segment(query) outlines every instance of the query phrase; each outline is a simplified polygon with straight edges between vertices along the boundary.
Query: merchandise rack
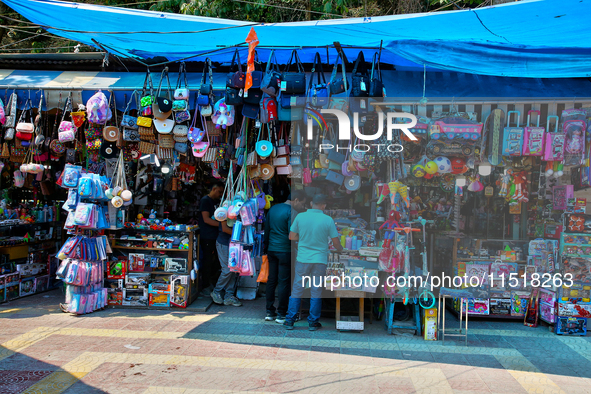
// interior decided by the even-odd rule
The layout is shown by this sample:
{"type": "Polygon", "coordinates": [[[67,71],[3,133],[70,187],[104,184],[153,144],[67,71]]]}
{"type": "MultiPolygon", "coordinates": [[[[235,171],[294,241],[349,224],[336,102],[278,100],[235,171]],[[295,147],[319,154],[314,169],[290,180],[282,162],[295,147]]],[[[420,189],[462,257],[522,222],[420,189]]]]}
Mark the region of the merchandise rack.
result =
{"type": "MultiPolygon", "coordinates": [[[[187,306],[194,302],[197,297],[198,291],[198,282],[190,280],[190,272],[193,267],[193,263],[199,255],[199,228],[187,231],[179,230],[149,230],[126,227],[109,233],[110,246],[113,251],[117,250],[124,255],[128,255],[134,251],[140,252],[145,251],[162,252],[167,254],[171,253],[186,255],[187,261],[187,273],[170,272],[155,270],[157,271],[135,271],[127,272],[127,274],[145,273],[151,275],[149,277],[165,275],[180,275],[187,276],[188,291],[187,306]],[[120,235],[128,233],[139,234],[145,233],[154,234],[172,234],[187,235],[189,238],[189,245],[188,249],[169,248],[161,248],[134,246],[127,246],[117,245],[117,242],[127,241],[132,242],[148,242],[142,238],[122,239],[120,235]]],[[[118,308],[146,309],[169,310],[172,307],[149,305],[115,305],[111,304],[107,307],[118,308]]],[[[140,289],[126,289],[129,290],[142,290],[140,289]]],[[[125,289],[125,283],[121,290],[125,289]]],[[[148,286],[144,287],[147,291],[148,286]]]]}

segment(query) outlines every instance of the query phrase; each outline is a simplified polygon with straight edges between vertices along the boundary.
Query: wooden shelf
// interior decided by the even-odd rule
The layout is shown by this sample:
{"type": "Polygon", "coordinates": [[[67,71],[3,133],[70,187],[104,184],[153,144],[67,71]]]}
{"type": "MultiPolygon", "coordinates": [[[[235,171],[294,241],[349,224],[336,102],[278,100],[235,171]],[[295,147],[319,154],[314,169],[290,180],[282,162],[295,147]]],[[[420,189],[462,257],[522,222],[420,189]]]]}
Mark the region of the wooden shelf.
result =
{"type": "Polygon", "coordinates": [[[117,249],[138,250],[159,251],[185,252],[187,253],[190,252],[190,249],[174,249],[156,248],[136,247],[129,247],[116,245],[112,246],[113,249],[117,249]]]}

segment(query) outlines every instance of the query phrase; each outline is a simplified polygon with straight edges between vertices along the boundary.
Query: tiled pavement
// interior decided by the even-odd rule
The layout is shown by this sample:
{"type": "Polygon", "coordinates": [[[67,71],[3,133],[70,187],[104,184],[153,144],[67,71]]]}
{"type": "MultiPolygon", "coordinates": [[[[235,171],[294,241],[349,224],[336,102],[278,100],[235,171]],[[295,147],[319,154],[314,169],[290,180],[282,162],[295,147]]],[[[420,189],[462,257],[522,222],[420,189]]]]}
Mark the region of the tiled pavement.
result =
{"type": "Polygon", "coordinates": [[[546,327],[528,328],[517,322],[470,321],[469,347],[464,347],[462,342],[426,342],[419,337],[406,335],[387,335],[381,322],[375,322],[362,333],[336,332],[330,318],[324,321],[325,329],[310,333],[302,322],[297,330],[287,332],[275,322],[263,322],[264,303],[259,300],[248,302],[241,308],[213,306],[207,313],[194,313],[111,309],[80,317],[63,314],[56,308],[63,296],[57,291],[0,305],[0,393],[110,393],[175,394],[220,393],[244,391],[265,392],[358,393],[591,393],[591,337],[560,337],[550,333],[546,327]]]}

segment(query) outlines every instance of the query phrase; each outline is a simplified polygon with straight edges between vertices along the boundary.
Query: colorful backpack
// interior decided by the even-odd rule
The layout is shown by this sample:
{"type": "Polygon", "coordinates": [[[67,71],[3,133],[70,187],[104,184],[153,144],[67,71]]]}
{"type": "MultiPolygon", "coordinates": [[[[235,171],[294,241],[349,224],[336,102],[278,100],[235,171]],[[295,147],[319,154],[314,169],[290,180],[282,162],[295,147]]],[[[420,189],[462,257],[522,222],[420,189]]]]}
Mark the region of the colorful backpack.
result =
{"type": "Polygon", "coordinates": [[[545,128],[539,126],[540,118],[540,112],[537,110],[529,110],[526,125],[524,129],[524,134],[523,155],[528,156],[542,156],[544,152],[544,140],[545,128]],[[535,127],[530,127],[530,117],[531,113],[537,113],[537,123],[535,127]]]}
{"type": "Polygon", "coordinates": [[[562,161],[564,157],[565,134],[557,131],[558,129],[558,124],[559,120],[558,116],[548,116],[546,130],[547,130],[546,137],[544,154],[543,159],[545,161],[562,161]],[[556,132],[551,133],[549,128],[550,124],[550,119],[556,119],[556,132]]]}
{"type": "Polygon", "coordinates": [[[519,127],[520,117],[520,111],[509,111],[507,115],[507,125],[504,130],[503,137],[503,145],[502,156],[521,156],[522,154],[523,139],[524,129],[521,127],[519,127]],[[516,127],[509,127],[512,112],[513,113],[517,114],[517,120],[516,127]]]}
{"type": "Polygon", "coordinates": [[[112,112],[109,105],[109,102],[106,97],[105,94],[100,91],[92,96],[88,101],[86,105],[87,111],[87,118],[90,123],[104,124],[112,118],[112,112]]]}

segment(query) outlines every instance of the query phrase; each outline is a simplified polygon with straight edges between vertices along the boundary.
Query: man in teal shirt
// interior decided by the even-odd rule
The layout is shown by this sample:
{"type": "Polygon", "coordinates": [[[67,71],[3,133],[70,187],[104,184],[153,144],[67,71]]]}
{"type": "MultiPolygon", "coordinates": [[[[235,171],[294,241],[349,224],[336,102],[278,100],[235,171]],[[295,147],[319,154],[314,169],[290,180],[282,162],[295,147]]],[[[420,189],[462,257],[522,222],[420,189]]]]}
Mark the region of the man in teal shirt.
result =
{"type": "Polygon", "coordinates": [[[264,253],[268,258],[268,277],[266,289],[266,321],[274,320],[280,324],[284,324],[289,301],[291,279],[292,243],[289,238],[289,234],[292,220],[299,212],[304,210],[307,195],[301,190],[294,190],[287,201],[281,204],[277,204],[270,208],[265,219],[264,244],[264,253]],[[274,307],[277,289],[278,309],[274,307]]]}
{"type": "Polygon", "coordinates": [[[322,327],[319,321],[322,303],[321,298],[329,251],[329,238],[339,254],[343,249],[341,245],[334,220],[322,212],[326,207],[326,196],[319,194],[312,199],[312,209],[298,215],[295,219],[290,229],[290,240],[298,241],[298,250],[295,271],[295,275],[285,323],[286,329],[290,330],[294,328],[295,317],[299,310],[304,287],[303,279],[306,284],[311,280],[311,292],[310,309],[308,318],[309,330],[314,331],[322,327]]]}

